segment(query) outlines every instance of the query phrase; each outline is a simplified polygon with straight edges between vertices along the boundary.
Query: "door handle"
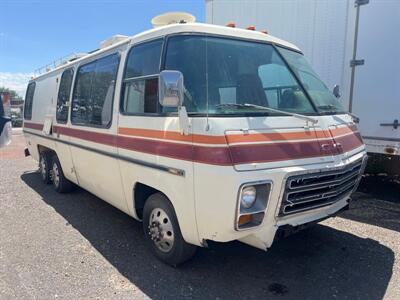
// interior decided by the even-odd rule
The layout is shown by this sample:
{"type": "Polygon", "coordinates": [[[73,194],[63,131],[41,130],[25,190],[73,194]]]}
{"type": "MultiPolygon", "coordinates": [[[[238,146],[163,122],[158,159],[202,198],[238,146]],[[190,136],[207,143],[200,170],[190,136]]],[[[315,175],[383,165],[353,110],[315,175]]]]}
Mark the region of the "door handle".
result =
{"type": "Polygon", "coordinates": [[[381,123],[380,126],[384,126],[384,127],[388,126],[392,126],[395,130],[396,129],[400,126],[399,121],[398,119],[395,119],[393,123],[381,123]]]}

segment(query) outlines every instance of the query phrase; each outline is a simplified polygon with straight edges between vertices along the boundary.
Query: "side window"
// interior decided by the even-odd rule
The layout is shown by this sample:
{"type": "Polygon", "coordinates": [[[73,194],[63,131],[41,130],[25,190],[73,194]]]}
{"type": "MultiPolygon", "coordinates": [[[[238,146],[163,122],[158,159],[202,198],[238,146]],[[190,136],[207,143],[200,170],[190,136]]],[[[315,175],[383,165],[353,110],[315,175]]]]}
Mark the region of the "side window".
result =
{"type": "Polygon", "coordinates": [[[35,82],[32,82],[28,84],[25,100],[24,113],[24,119],[29,120],[32,118],[32,110],[34,93],[36,84],[35,82]]]}
{"type": "Polygon", "coordinates": [[[160,39],[135,46],[129,51],[124,77],[121,106],[122,111],[126,113],[156,113],[160,111],[160,106],[158,100],[158,80],[160,59],[163,41],[164,40],[160,39]]]}
{"type": "Polygon", "coordinates": [[[119,62],[119,54],[112,54],[82,66],[78,69],[76,77],[72,101],[72,105],[71,120],[73,124],[101,127],[109,127],[112,117],[112,109],[115,85],[119,62]]]}
{"type": "Polygon", "coordinates": [[[71,91],[71,87],[73,78],[73,69],[68,69],[63,72],[61,77],[58,95],[57,104],[56,119],[58,123],[66,123],[68,118],[68,107],[67,103],[69,100],[71,91]]]}

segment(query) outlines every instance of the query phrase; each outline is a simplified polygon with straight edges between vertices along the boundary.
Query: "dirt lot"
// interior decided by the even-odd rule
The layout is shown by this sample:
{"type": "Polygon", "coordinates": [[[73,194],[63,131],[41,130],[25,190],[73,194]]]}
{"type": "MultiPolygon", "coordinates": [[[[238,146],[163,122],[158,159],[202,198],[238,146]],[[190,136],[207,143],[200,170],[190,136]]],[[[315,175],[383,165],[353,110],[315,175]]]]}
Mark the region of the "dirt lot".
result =
{"type": "Polygon", "coordinates": [[[192,299],[259,299],[263,298],[296,299],[400,299],[400,183],[382,177],[366,176],[355,196],[349,211],[336,218],[328,220],[310,229],[276,243],[267,253],[236,242],[227,244],[212,244],[209,249],[200,249],[193,260],[178,269],[166,266],[154,259],[146,249],[142,233],[141,224],[85,191],[79,190],[71,194],[61,195],[53,191],[52,187],[42,184],[37,173],[37,164],[29,157],[23,158],[23,138],[20,132],[16,132],[12,146],[0,151],[0,299],[75,299],[79,298],[120,299],[146,298],[161,299],[187,298],[192,299]]]}

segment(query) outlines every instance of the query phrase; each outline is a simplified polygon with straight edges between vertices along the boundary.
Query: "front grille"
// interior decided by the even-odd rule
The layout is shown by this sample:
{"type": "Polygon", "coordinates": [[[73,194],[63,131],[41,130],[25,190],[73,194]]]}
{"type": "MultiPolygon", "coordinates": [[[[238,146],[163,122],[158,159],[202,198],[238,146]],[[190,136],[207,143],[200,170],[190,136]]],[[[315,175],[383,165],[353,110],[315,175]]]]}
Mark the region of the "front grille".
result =
{"type": "Polygon", "coordinates": [[[280,216],[292,214],[299,212],[329,205],[350,195],[358,183],[363,169],[363,160],[360,160],[343,168],[330,171],[321,171],[316,173],[297,175],[291,176],[287,179],[282,203],[280,211],[280,216]]]}

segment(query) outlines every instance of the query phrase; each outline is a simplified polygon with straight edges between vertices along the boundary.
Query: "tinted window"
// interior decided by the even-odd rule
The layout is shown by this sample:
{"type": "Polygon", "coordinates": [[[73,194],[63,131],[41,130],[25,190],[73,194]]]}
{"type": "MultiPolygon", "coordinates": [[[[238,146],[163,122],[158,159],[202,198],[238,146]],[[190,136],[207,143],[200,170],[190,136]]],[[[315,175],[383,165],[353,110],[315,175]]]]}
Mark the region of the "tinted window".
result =
{"type": "Polygon", "coordinates": [[[125,75],[124,78],[129,78],[148,75],[151,75],[159,73],[160,56],[163,42],[162,40],[157,40],[150,42],[141,44],[132,48],[129,53],[127,62],[125,75]]]}
{"type": "Polygon", "coordinates": [[[73,69],[68,69],[63,72],[63,73],[61,77],[58,96],[57,103],[56,120],[60,123],[66,123],[68,118],[68,107],[67,102],[69,101],[73,76],[73,69]]]}
{"type": "Polygon", "coordinates": [[[29,82],[28,86],[25,99],[24,116],[25,119],[30,120],[32,117],[32,112],[33,100],[36,83],[34,82],[30,83],[29,82]]]}
{"type": "Polygon", "coordinates": [[[111,123],[112,113],[112,106],[119,60],[119,54],[113,54],[80,67],[77,73],[75,86],[73,95],[72,106],[71,120],[73,124],[79,124],[84,125],[106,127],[111,123]]]}
{"type": "Polygon", "coordinates": [[[279,48],[279,50],[286,60],[292,69],[296,74],[300,80],[318,109],[321,113],[343,113],[346,111],[342,105],[313,70],[302,54],[283,48],[279,48]]]}
{"type": "Polygon", "coordinates": [[[223,38],[201,36],[181,35],[169,38],[165,58],[165,69],[182,71],[184,77],[185,93],[184,104],[188,112],[197,113],[223,114],[265,114],[265,110],[256,106],[270,107],[292,112],[305,113],[315,113],[313,107],[295,78],[272,45],[263,43],[223,38]]]}
{"type": "Polygon", "coordinates": [[[141,44],[132,48],[129,53],[125,72],[124,76],[122,110],[127,113],[156,113],[160,111],[160,106],[158,100],[158,79],[160,59],[163,40],[157,40],[147,43],[141,44]],[[146,76],[146,78],[142,78],[142,76],[146,76]]]}

